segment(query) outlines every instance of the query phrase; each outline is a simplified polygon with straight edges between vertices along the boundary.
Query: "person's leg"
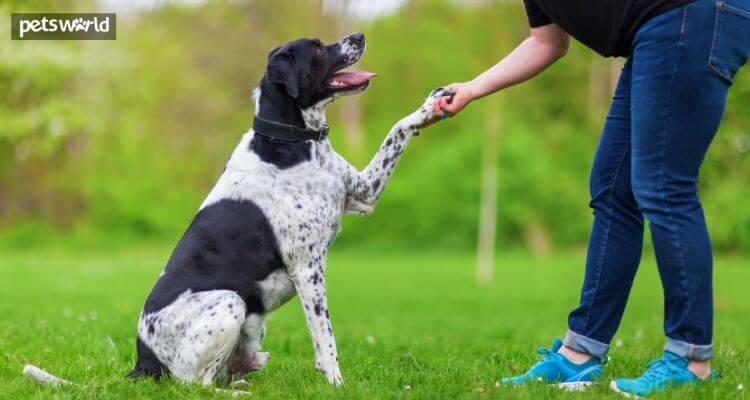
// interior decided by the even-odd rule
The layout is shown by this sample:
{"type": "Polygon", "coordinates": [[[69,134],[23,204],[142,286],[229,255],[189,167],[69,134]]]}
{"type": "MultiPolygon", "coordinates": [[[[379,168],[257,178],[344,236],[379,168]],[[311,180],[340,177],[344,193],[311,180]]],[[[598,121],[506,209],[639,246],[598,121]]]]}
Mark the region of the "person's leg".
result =
{"type": "Polygon", "coordinates": [[[649,23],[638,33],[634,54],[632,115],[633,119],[633,189],[640,208],[649,221],[665,299],[665,333],[669,340],[664,349],[688,360],[708,361],[712,354],[712,256],[710,240],[696,186],[701,164],[718,127],[724,109],[729,82],[709,67],[709,59],[716,40],[715,26],[717,10],[724,4],[702,0],[671,13],[671,18],[649,23]]]}
{"type": "Polygon", "coordinates": [[[570,331],[566,338],[566,347],[560,340],[556,340],[549,349],[537,350],[545,356],[522,375],[500,379],[499,384],[506,385],[522,385],[540,380],[570,390],[582,390],[602,377],[602,360],[606,354],[609,342],[619,322],[627,295],[640,258],[642,247],[643,221],[632,193],[630,182],[631,137],[630,122],[631,63],[627,62],[623,69],[603,131],[590,178],[591,206],[594,210],[594,224],[590,242],[586,274],[580,306],[570,314],[570,331]]]}
{"type": "Polygon", "coordinates": [[[633,54],[632,117],[633,144],[632,165],[633,190],[640,209],[649,222],[660,275],[664,289],[665,317],[664,330],[668,340],[663,357],[649,364],[646,372],[638,379],[616,379],[609,384],[611,389],[631,396],[646,397],[670,387],[699,383],[718,374],[710,368],[709,361],[712,355],[712,257],[710,241],[696,186],[700,167],[721,120],[731,79],[750,54],[750,12],[744,2],[699,0],[681,8],[665,13],[647,22],[636,35],[633,54]]]}
{"type": "Polygon", "coordinates": [[[632,63],[630,59],[623,68],[611,107],[607,117],[594,162],[590,179],[591,207],[594,211],[594,220],[588,250],[584,282],[579,306],[570,313],[568,320],[569,330],[564,342],[565,346],[560,352],[574,361],[581,360],[580,353],[590,354],[601,359],[605,357],[611,340],[621,320],[633,280],[641,257],[643,240],[643,220],[632,192],[631,181],[631,87],[632,63]]]}

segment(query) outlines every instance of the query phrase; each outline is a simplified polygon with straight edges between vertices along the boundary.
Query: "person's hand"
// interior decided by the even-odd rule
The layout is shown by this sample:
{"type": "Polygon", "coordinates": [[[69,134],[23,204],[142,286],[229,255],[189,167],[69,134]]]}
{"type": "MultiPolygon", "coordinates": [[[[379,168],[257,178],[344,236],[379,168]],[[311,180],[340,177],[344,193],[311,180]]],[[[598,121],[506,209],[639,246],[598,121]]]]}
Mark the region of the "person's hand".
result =
{"type": "Polygon", "coordinates": [[[439,118],[445,113],[447,117],[453,117],[476,98],[472,84],[470,82],[466,83],[456,83],[446,86],[446,90],[454,94],[451,96],[445,96],[441,98],[435,110],[435,116],[439,118]]]}
{"type": "Polygon", "coordinates": [[[452,117],[460,111],[473,100],[476,98],[473,88],[470,83],[454,83],[445,87],[446,90],[452,94],[448,96],[444,96],[434,105],[433,110],[434,118],[422,126],[426,127],[448,117],[452,117]]]}

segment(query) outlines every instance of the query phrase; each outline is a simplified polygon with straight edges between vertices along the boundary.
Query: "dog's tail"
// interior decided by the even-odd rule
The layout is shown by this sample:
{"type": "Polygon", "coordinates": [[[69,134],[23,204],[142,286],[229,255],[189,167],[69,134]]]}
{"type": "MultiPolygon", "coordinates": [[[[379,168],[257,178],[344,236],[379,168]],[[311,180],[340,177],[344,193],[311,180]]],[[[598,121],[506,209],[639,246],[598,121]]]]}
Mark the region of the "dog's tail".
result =
{"type": "MultiPolygon", "coordinates": [[[[58,377],[36,366],[30,364],[26,364],[23,369],[23,374],[38,383],[55,387],[71,385],[75,385],[74,383],[58,377]]],[[[142,376],[154,376],[147,371],[146,371],[137,367],[133,371],[126,376],[126,378],[138,378],[142,376]]]]}
{"type": "Polygon", "coordinates": [[[33,365],[26,364],[23,369],[23,374],[27,376],[38,383],[52,386],[56,387],[70,385],[74,384],[71,382],[55,376],[33,365]]]}
{"type": "MultiPolygon", "coordinates": [[[[26,364],[23,369],[23,374],[29,377],[37,383],[55,387],[66,386],[79,386],[76,384],[55,376],[33,365],[26,364]]],[[[212,388],[215,393],[227,394],[234,397],[248,396],[253,394],[251,392],[242,390],[231,390],[219,388],[212,388]]],[[[150,375],[147,371],[139,370],[137,368],[126,377],[131,378],[137,378],[146,375],[150,375]]],[[[232,387],[240,387],[241,385],[247,385],[247,381],[242,380],[232,383],[232,387]]]]}

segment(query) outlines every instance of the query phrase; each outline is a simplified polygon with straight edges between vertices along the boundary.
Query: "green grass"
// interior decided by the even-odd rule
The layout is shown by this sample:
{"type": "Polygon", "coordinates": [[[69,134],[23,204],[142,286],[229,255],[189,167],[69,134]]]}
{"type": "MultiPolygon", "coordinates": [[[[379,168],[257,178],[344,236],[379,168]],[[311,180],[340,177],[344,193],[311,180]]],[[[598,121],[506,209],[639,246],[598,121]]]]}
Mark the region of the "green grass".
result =
{"type": "MultiPolygon", "coordinates": [[[[314,369],[312,349],[297,300],[292,301],[267,319],[268,335],[263,347],[274,355],[265,370],[249,376],[253,398],[339,398],[343,399],[512,398],[532,399],[553,398],[619,398],[602,385],[582,394],[567,394],[541,385],[519,390],[493,387],[499,376],[518,373],[535,360],[534,350],[564,332],[567,312],[576,304],[582,275],[582,256],[566,255],[541,260],[521,255],[498,255],[495,284],[485,287],[474,284],[472,255],[455,253],[357,250],[334,251],[329,260],[328,275],[331,311],[346,386],[332,389],[314,369]]],[[[51,398],[121,399],[126,398],[226,398],[198,386],[168,382],[159,384],[146,380],[133,383],[122,378],[133,365],[136,320],[143,300],[166,259],[169,248],[136,248],[112,253],[63,250],[0,253],[0,399],[51,398]],[[27,361],[85,386],[55,389],[37,386],[21,375],[21,368],[27,361]]],[[[716,384],[674,391],[657,398],[706,399],[745,399],[747,389],[739,390],[738,385],[750,386],[750,303],[746,287],[750,277],[750,262],[720,258],[716,268],[716,366],[725,377],[716,384]]],[[[661,333],[662,297],[653,262],[642,265],[605,377],[639,374],[646,362],[658,356],[663,342],[661,333]]]]}

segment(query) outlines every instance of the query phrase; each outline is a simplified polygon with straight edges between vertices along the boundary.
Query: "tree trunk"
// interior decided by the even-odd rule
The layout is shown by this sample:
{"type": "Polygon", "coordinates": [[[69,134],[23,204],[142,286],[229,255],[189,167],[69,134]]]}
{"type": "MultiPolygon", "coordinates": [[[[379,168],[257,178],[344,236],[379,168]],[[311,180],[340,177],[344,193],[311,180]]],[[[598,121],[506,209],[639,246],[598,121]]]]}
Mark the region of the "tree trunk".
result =
{"type": "Polygon", "coordinates": [[[542,225],[536,222],[529,222],[524,229],[524,237],[526,245],[532,252],[534,256],[542,258],[548,256],[552,247],[547,232],[542,225]]]}
{"type": "Polygon", "coordinates": [[[483,145],[479,214],[476,277],[479,284],[488,284],[493,280],[495,247],[497,223],[496,219],[498,176],[498,169],[497,150],[499,138],[500,122],[500,106],[496,96],[492,96],[487,99],[487,104],[485,108],[485,128],[483,134],[483,145]]]}
{"type": "Polygon", "coordinates": [[[340,114],[340,119],[343,126],[342,132],[344,132],[344,136],[349,153],[349,159],[356,165],[361,166],[364,161],[364,138],[362,126],[362,116],[360,96],[347,96],[341,99],[340,114]]]}
{"type": "MultiPolygon", "coordinates": [[[[343,133],[346,146],[348,150],[347,158],[356,166],[361,166],[364,161],[364,148],[365,144],[364,135],[362,127],[362,117],[360,96],[345,96],[339,99],[340,105],[338,115],[343,128],[341,131],[343,133]]],[[[321,8],[323,12],[327,12],[335,14],[332,32],[337,39],[354,31],[353,25],[354,16],[350,15],[351,0],[326,0],[321,3],[321,8]]]]}

